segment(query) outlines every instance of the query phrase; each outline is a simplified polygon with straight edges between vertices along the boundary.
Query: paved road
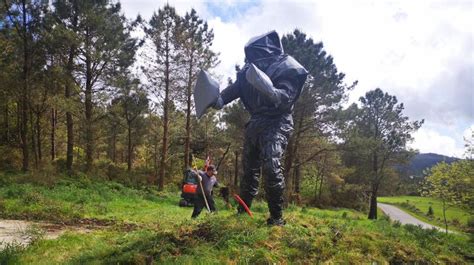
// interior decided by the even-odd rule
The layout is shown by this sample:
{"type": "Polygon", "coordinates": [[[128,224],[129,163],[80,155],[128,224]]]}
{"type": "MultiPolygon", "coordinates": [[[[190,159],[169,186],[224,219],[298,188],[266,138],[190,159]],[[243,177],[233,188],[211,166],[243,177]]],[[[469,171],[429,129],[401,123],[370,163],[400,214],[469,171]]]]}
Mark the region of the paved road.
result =
{"type": "Polygon", "coordinates": [[[12,220],[0,220],[0,251],[8,244],[16,242],[17,244],[26,245],[30,242],[30,238],[26,233],[27,229],[30,224],[29,222],[12,220]]]}
{"type": "Polygon", "coordinates": [[[445,230],[441,228],[421,221],[405,212],[398,208],[392,205],[381,203],[377,203],[377,205],[385,214],[389,216],[391,220],[396,220],[400,222],[402,224],[411,224],[421,226],[426,229],[430,229],[435,228],[441,231],[445,230]]]}

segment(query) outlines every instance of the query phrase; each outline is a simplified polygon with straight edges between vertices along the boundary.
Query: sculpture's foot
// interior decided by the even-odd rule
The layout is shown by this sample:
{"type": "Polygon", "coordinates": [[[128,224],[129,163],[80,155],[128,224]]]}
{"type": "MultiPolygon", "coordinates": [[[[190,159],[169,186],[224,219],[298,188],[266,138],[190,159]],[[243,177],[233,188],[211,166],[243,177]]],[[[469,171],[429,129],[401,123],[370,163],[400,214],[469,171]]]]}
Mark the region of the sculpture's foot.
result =
{"type": "Polygon", "coordinates": [[[286,222],[283,218],[271,218],[267,219],[267,225],[272,226],[283,226],[287,223],[286,222]]]}

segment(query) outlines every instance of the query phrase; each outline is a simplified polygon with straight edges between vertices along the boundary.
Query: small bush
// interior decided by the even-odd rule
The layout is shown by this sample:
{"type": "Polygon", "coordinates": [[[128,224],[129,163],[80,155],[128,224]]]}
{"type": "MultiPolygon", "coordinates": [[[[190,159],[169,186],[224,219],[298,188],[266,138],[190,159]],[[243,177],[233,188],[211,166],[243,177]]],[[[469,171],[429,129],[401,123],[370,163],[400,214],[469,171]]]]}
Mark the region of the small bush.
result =
{"type": "Polygon", "coordinates": [[[22,157],[19,149],[6,146],[0,146],[0,154],[2,154],[0,157],[0,168],[1,170],[10,171],[16,171],[20,169],[21,167],[22,157]]]}
{"type": "Polygon", "coordinates": [[[4,194],[5,194],[5,198],[10,199],[14,199],[23,197],[24,193],[25,193],[25,189],[23,185],[11,184],[7,189],[4,194]]]}
{"type": "Polygon", "coordinates": [[[22,232],[24,238],[25,237],[29,239],[30,244],[35,244],[39,241],[43,239],[45,235],[45,231],[38,226],[36,225],[30,225],[32,226],[28,226],[26,230],[22,232]]]}
{"type": "Polygon", "coordinates": [[[0,246],[4,249],[0,251],[0,264],[16,264],[18,263],[19,255],[25,248],[25,247],[18,243],[8,243],[0,242],[0,246]]]}
{"type": "Polygon", "coordinates": [[[66,172],[66,169],[67,161],[65,157],[58,157],[60,158],[56,158],[52,163],[53,167],[54,166],[58,172],[66,172]]]}
{"type": "Polygon", "coordinates": [[[390,217],[387,215],[383,214],[382,216],[381,214],[380,220],[390,221],[390,217]]]}
{"type": "Polygon", "coordinates": [[[460,226],[461,223],[460,222],[458,218],[453,218],[451,221],[451,223],[455,226],[460,226]]]}
{"type": "Polygon", "coordinates": [[[470,229],[472,230],[470,231],[474,230],[474,216],[470,216],[467,220],[467,227],[470,229]]]}
{"type": "Polygon", "coordinates": [[[29,192],[28,192],[23,196],[22,200],[23,204],[28,205],[38,204],[43,202],[44,200],[44,196],[41,194],[37,192],[33,191],[29,192]]]}
{"type": "Polygon", "coordinates": [[[58,175],[56,168],[52,165],[48,163],[42,165],[37,169],[33,170],[30,175],[24,180],[24,182],[42,185],[50,187],[55,185],[58,181],[59,180],[58,175]]]}
{"type": "Polygon", "coordinates": [[[393,227],[397,228],[401,227],[401,222],[397,220],[393,222],[393,227]]]}
{"type": "Polygon", "coordinates": [[[430,217],[434,215],[434,212],[432,206],[429,206],[428,213],[427,211],[427,216],[431,216],[430,217]]]}
{"type": "Polygon", "coordinates": [[[1,198],[0,199],[0,213],[4,212],[5,210],[6,209],[4,200],[1,198]]]}

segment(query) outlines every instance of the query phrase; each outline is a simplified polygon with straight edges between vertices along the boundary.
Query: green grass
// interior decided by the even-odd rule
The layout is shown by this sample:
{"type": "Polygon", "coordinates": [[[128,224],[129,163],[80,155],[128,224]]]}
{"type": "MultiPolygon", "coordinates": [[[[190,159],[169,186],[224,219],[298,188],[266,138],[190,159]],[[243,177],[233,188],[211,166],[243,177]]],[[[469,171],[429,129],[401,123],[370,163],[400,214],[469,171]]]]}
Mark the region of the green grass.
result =
{"type": "MultiPolygon", "coordinates": [[[[129,188],[115,182],[93,182],[85,180],[78,181],[74,180],[61,180],[52,187],[29,184],[14,183],[0,188],[0,217],[13,219],[46,220],[54,222],[61,222],[72,223],[85,218],[111,221],[149,223],[156,221],[156,217],[161,215],[163,203],[173,204],[178,199],[169,197],[167,193],[149,189],[138,190],[129,188]]],[[[184,214],[184,209],[179,208],[175,213],[171,213],[163,218],[172,218],[176,215],[184,214]]]]}
{"type": "MultiPolygon", "coordinates": [[[[396,205],[423,221],[440,227],[444,227],[444,221],[442,207],[442,202],[439,200],[434,198],[414,196],[399,196],[395,197],[379,197],[378,202],[386,203],[396,205]],[[433,217],[426,216],[430,205],[435,213],[433,217]]],[[[467,210],[454,206],[448,206],[446,213],[446,217],[448,221],[448,227],[454,228],[454,230],[461,231],[466,229],[468,219],[470,214],[467,210]]]]}
{"type": "Polygon", "coordinates": [[[157,264],[259,264],[290,263],[313,264],[322,262],[333,263],[466,263],[465,258],[474,253],[474,245],[466,236],[445,234],[412,226],[401,226],[397,223],[391,224],[385,217],[375,221],[366,220],[366,214],[347,209],[327,210],[312,208],[303,208],[291,205],[285,211],[286,227],[268,227],[265,221],[268,214],[265,202],[256,202],[253,208],[255,217],[251,218],[246,215],[235,215],[235,209],[225,209],[223,201],[217,198],[218,214],[203,214],[196,220],[189,219],[193,208],[177,208],[179,197],[177,192],[157,192],[152,189],[136,190],[116,183],[64,180],[51,187],[26,184],[7,184],[0,188],[0,200],[3,206],[2,216],[22,218],[71,221],[87,218],[112,221],[109,226],[89,233],[68,232],[54,240],[39,239],[27,248],[11,246],[0,253],[0,264],[145,264],[153,260],[157,264]],[[47,209],[56,209],[57,216],[42,212],[47,209]],[[123,226],[122,223],[134,223],[136,226],[123,226]]]}

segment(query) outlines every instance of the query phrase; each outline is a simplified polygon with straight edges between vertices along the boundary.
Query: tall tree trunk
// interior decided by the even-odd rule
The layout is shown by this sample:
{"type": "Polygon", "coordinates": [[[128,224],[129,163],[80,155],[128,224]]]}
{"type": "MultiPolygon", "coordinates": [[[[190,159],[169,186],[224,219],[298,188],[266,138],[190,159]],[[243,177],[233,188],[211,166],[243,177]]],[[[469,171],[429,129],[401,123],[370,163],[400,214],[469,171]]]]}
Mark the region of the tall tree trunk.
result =
{"type": "Polygon", "coordinates": [[[377,219],[377,196],[378,188],[375,184],[372,188],[372,192],[371,193],[369,210],[368,219],[374,220],[377,219]]]}
{"type": "Polygon", "coordinates": [[[16,122],[16,126],[15,131],[16,129],[16,134],[14,135],[17,135],[15,139],[20,147],[22,146],[21,132],[22,130],[22,103],[21,99],[18,99],[16,106],[16,117],[17,121],[16,122]]]}
{"type": "Polygon", "coordinates": [[[235,151],[235,157],[234,172],[234,187],[236,188],[238,187],[239,177],[239,151],[235,151]]]}
{"type": "Polygon", "coordinates": [[[51,160],[54,160],[56,157],[56,141],[55,136],[56,132],[57,116],[57,110],[54,108],[52,108],[51,111],[51,139],[50,137],[51,143],[51,148],[50,152],[51,156],[51,160]]]}
{"type": "MultiPolygon", "coordinates": [[[[66,168],[68,175],[72,174],[72,169],[74,153],[74,132],[73,119],[71,111],[67,110],[66,113],[67,142],[66,160],[66,168]]],[[[73,72],[74,66],[74,60],[75,56],[76,48],[73,43],[69,48],[68,60],[66,68],[66,76],[67,78],[65,86],[65,96],[67,102],[71,99],[71,94],[72,85],[74,82],[73,72]]],[[[77,1],[73,1],[75,13],[72,19],[72,27],[75,31],[78,23],[78,17],[77,13],[78,5],[77,1]]]]}
{"type": "Polygon", "coordinates": [[[116,162],[116,143],[117,139],[116,141],[117,135],[117,130],[116,126],[118,125],[114,125],[113,131],[112,142],[112,156],[111,154],[112,160],[115,164],[116,162]]]}
{"type": "MultiPolygon", "coordinates": [[[[67,150],[66,155],[67,159],[66,163],[66,167],[68,174],[72,174],[73,157],[74,157],[73,153],[74,143],[74,129],[72,113],[68,110],[66,113],[66,117],[67,139],[67,150]]],[[[72,72],[74,56],[73,49],[72,47],[71,49],[68,61],[67,71],[68,79],[70,79],[66,82],[65,89],[65,95],[66,101],[70,100],[71,96],[71,87],[73,80],[72,72]]]]}
{"type": "Polygon", "coordinates": [[[320,181],[319,185],[318,198],[321,203],[322,193],[322,189],[324,181],[324,174],[320,174],[320,181]]]}
{"type": "Polygon", "coordinates": [[[9,145],[9,102],[7,97],[5,104],[4,119],[4,124],[5,128],[4,133],[5,144],[9,145]]]}
{"type": "Polygon", "coordinates": [[[448,231],[448,224],[446,216],[446,200],[443,195],[443,215],[445,227],[445,232],[447,235],[448,231]]]}
{"type": "Polygon", "coordinates": [[[190,152],[191,130],[191,102],[192,88],[192,84],[193,78],[192,80],[193,64],[193,50],[191,50],[191,56],[189,65],[188,74],[187,94],[187,98],[186,103],[187,103],[186,112],[186,132],[185,143],[184,164],[184,168],[186,169],[190,167],[190,152]]]}
{"type": "Polygon", "coordinates": [[[169,116],[168,118],[169,112],[169,101],[170,79],[170,57],[169,59],[170,54],[169,41],[170,35],[169,28],[167,28],[166,36],[166,43],[165,52],[166,56],[165,63],[165,96],[164,100],[163,123],[163,129],[162,148],[162,152],[160,164],[159,175],[159,190],[162,190],[164,187],[164,180],[166,172],[166,165],[168,150],[168,144],[169,116]]]}
{"type": "Polygon", "coordinates": [[[294,192],[295,194],[299,194],[300,192],[301,172],[301,167],[299,164],[300,162],[298,156],[296,159],[296,163],[297,165],[294,170],[294,192]]]}
{"type": "Polygon", "coordinates": [[[318,190],[319,184],[319,180],[320,176],[321,176],[319,172],[318,173],[316,176],[316,179],[314,187],[314,199],[316,202],[319,198],[318,190]]]}
{"type": "MultiPolygon", "coordinates": [[[[378,183],[379,179],[378,176],[379,168],[378,161],[378,155],[376,151],[374,149],[372,156],[372,169],[374,176],[372,180],[372,188],[370,202],[368,219],[377,219],[377,201],[378,183]]],[[[377,134],[377,129],[376,131],[376,136],[377,134]]]]}
{"type": "Polygon", "coordinates": [[[36,136],[38,155],[38,159],[41,163],[42,159],[42,155],[41,134],[41,112],[37,111],[39,112],[36,112],[36,136]]]}
{"type": "Polygon", "coordinates": [[[129,122],[127,123],[128,127],[128,149],[127,166],[127,171],[130,172],[132,167],[132,149],[131,132],[131,123],[129,122]]]}
{"type": "Polygon", "coordinates": [[[89,30],[87,27],[86,31],[85,44],[85,48],[86,56],[85,54],[86,73],[85,96],[85,136],[86,170],[84,171],[88,172],[91,170],[93,161],[93,148],[92,113],[92,68],[91,55],[89,54],[90,44],[89,30]]]}
{"type": "Polygon", "coordinates": [[[28,38],[28,34],[26,12],[26,0],[22,0],[23,20],[23,30],[24,28],[23,37],[23,48],[24,52],[23,71],[23,88],[21,94],[21,118],[20,135],[22,147],[22,153],[23,157],[22,170],[25,172],[29,170],[29,161],[28,142],[27,138],[28,120],[28,101],[29,79],[29,69],[28,65],[29,61],[28,38]]]}
{"type": "MultiPolygon", "coordinates": [[[[297,157],[298,147],[300,138],[301,138],[303,118],[303,115],[300,115],[296,122],[296,126],[295,127],[296,129],[292,136],[290,137],[285,155],[285,161],[284,174],[286,181],[286,183],[293,184],[294,181],[292,180],[291,176],[291,170],[293,169],[294,161],[297,157]]],[[[287,195],[293,191],[294,189],[293,185],[292,185],[287,188],[287,195]]]]}
{"type": "Polygon", "coordinates": [[[36,131],[36,129],[34,125],[33,116],[33,110],[32,112],[30,107],[30,120],[31,138],[31,145],[32,151],[34,156],[35,168],[38,168],[38,157],[36,141],[35,137],[36,131]]]}
{"type": "Polygon", "coordinates": [[[155,136],[154,147],[153,159],[154,175],[156,181],[158,178],[159,171],[158,164],[158,153],[159,147],[158,140],[158,136],[155,136]]]}

